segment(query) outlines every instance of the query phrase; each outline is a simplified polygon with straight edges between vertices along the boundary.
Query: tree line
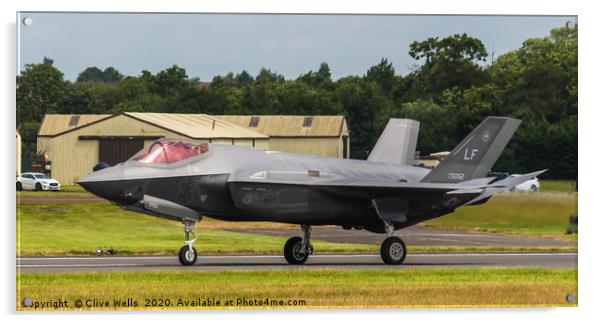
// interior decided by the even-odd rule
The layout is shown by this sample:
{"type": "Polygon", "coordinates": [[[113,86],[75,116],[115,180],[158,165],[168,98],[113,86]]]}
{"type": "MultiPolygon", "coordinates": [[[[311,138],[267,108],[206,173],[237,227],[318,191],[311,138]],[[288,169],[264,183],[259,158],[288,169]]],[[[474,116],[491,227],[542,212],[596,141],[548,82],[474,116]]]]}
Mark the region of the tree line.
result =
{"type": "Polygon", "coordinates": [[[525,40],[521,47],[491,60],[485,47],[479,39],[464,34],[430,38],[409,44],[409,54],[416,62],[416,67],[406,76],[399,75],[389,60],[384,58],[361,76],[348,76],[333,81],[328,63],[288,81],[275,71],[263,67],[255,77],[246,71],[216,76],[209,83],[188,76],[185,69],[176,65],[154,74],[145,70],[137,76],[125,76],[111,66],[103,70],[91,66],[80,73],[75,82],[68,81],[48,57],[40,63],[27,65],[17,78],[17,127],[22,135],[24,153],[35,153],[36,135],[44,114],[113,114],[125,111],[147,112],[226,114],[255,114],[312,115],[341,114],[346,117],[351,133],[351,158],[365,159],[389,118],[411,118],[421,122],[418,147],[422,154],[450,150],[488,115],[519,117],[523,122],[495,167],[497,171],[520,173],[547,168],[546,178],[577,179],[577,27],[552,29],[549,36],[525,40]]]}

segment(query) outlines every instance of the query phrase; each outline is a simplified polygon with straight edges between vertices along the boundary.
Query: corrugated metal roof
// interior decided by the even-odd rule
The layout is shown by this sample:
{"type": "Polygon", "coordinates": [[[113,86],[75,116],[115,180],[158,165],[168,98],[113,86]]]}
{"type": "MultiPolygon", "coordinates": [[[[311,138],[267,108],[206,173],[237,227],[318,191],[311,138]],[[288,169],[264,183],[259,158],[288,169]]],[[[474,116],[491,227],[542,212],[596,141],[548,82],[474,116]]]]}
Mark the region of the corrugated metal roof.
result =
{"type": "Polygon", "coordinates": [[[211,116],[204,114],[184,114],[162,113],[141,113],[125,112],[124,114],[139,120],[179,133],[188,137],[197,139],[212,138],[269,138],[267,135],[251,130],[245,128],[216,117],[211,116]]]}
{"type": "MultiPolygon", "coordinates": [[[[125,112],[127,116],[155,125],[191,138],[266,138],[270,136],[277,137],[339,137],[345,129],[343,116],[293,116],[271,115],[228,115],[212,116],[204,114],[143,113],[125,112]],[[254,121],[252,125],[251,121],[252,117],[254,121]]],[[[37,136],[54,136],[112,117],[112,115],[60,115],[48,114],[44,118],[37,136]]]]}
{"type": "Polygon", "coordinates": [[[46,114],[42,122],[37,136],[54,136],[61,133],[84,126],[97,121],[111,117],[111,115],[102,114],[104,115],[66,115],[46,114]]]}
{"type": "Polygon", "coordinates": [[[224,120],[245,128],[253,130],[271,137],[339,137],[344,129],[344,116],[294,116],[272,115],[218,115],[217,118],[224,120]],[[310,124],[309,128],[303,126],[306,125],[310,124]],[[250,126],[256,124],[256,128],[250,126]],[[254,119],[252,124],[251,118],[254,119]]]}

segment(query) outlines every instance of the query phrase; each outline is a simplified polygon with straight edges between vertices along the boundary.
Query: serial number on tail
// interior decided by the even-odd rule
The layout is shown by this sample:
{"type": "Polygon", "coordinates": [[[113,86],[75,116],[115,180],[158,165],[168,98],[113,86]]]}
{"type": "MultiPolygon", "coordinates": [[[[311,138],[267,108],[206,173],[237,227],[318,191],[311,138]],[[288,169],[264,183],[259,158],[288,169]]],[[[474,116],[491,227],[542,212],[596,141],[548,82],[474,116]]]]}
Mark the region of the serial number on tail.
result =
{"type": "Polygon", "coordinates": [[[448,179],[453,180],[464,180],[464,173],[448,173],[448,179]]]}

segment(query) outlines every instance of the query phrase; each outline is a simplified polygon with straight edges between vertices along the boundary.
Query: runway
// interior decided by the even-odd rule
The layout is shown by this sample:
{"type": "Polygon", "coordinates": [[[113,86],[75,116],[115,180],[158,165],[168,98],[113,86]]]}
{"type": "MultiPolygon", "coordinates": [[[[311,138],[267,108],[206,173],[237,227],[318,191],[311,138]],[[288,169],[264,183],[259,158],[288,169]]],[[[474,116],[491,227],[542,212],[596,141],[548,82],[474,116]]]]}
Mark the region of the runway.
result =
{"type": "Polygon", "coordinates": [[[577,268],[577,253],[426,253],[422,254],[408,254],[404,264],[400,266],[388,266],[383,264],[379,254],[348,255],[338,254],[329,255],[319,254],[310,256],[306,264],[301,266],[289,266],[281,255],[232,255],[206,256],[200,255],[195,266],[188,267],[180,266],[176,256],[109,256],[87,257],[23,257],[17,258],[17,272],[24,273],[59,272],[98,272],[175,270],[180,271],[201,271],[297,269],[301,268],[316,269],[330,268],[351,270],[356,269],[397,269],[446,267],[450,268],[467,267],[528,267],[551,268],[577,268]]]}

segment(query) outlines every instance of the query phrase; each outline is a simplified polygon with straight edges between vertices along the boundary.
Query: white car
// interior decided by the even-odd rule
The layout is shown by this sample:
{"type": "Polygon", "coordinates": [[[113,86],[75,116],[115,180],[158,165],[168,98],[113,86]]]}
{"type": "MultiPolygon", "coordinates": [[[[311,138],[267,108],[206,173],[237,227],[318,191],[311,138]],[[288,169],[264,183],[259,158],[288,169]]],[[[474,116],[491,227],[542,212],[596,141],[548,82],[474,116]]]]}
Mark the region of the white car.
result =
{"type": "Polygon", "coordinates": [[[22,174],[16,178],[16,191],[26,190],[30,190],[39,191],[43,190],[56,191],[60,191],[60,183],[54,179],[49,178],[48,176],[42,173],[27,172],[22,174]]]}
{"type": "MultiPolygon", "coordinates": [[[[528,192],[538,192],[540,189],[540,184],[536,176],[518,185],[511,189],[511,191],[528,192]]],[[[521,176],[517,174],[513,174],[509,176],[512,177],[521,176]]]]}

